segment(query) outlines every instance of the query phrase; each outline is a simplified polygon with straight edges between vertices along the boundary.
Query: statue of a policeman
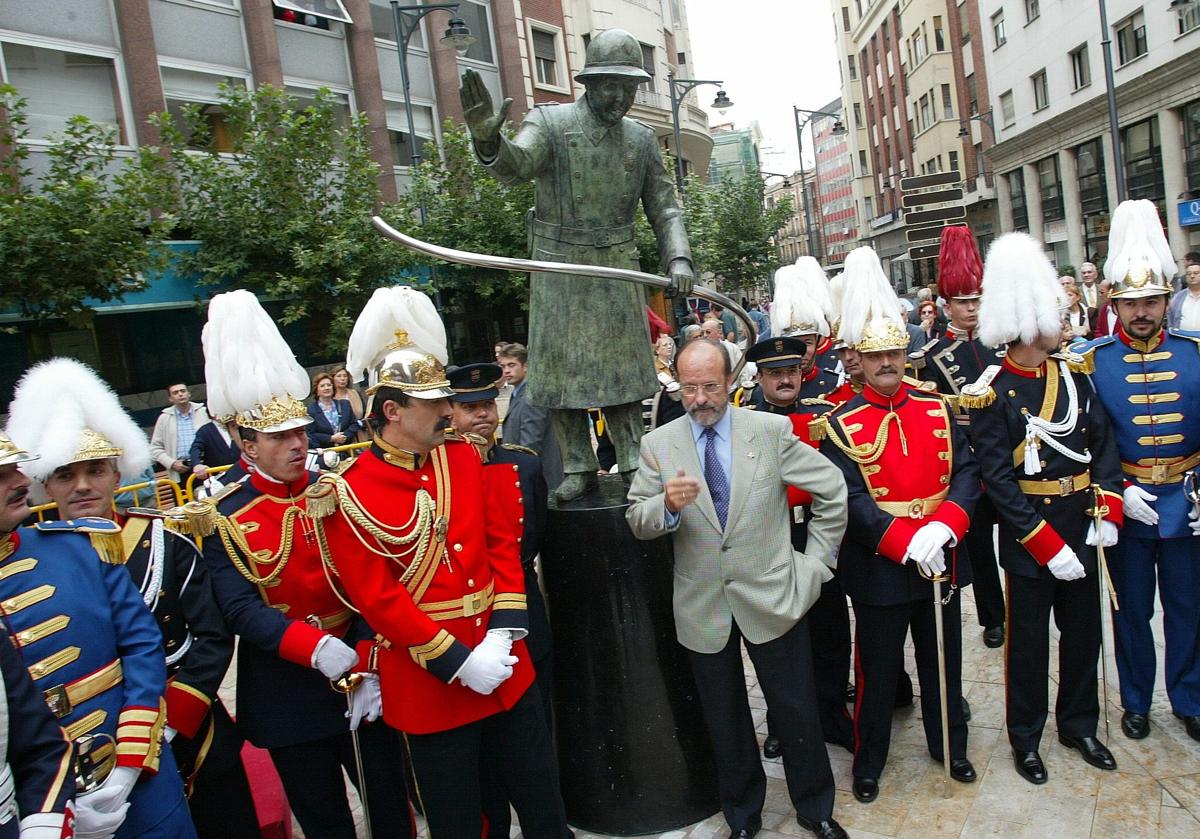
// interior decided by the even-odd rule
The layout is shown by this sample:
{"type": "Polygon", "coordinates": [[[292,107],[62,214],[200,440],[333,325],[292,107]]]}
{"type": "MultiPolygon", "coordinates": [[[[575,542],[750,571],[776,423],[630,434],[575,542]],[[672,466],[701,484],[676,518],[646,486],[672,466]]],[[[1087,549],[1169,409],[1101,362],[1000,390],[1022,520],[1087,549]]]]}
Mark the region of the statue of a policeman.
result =
{"type": "MultiPolygon", "coordinates": [[[[480,76],[469,69],[464,75],[460,95],[478,159],[502,182],[536,180],[535,208],[529,219],[533,259],[636,269],[639,264],[633,224],[639,200],[656,234],[661,259],[676,293],[689,294],[693,280],[691,255],[681,213],[652,128],[626,116],[639,85],[651,77],[643,70],[640,44],[630,33],[612,28],[597,35],[587,47],[585,67],[574,77],[587,88],[583,97],[571,104],[534,107],[512,140],[500,134],[512,100],[506,98],[497,113],[480,76]]],[[[532,273],[530,286],[529,371],[527,393],[530,403],[548,408],[562,450],[565,479],[555,492],[561,502],[578,497],[595,484],[598,465],[592,447],[586,408],[603,407],[622,475],[636,471],[643,425],[640,401],[657,391],[643,292],[636,284],[581,275],[532,273]]]]}

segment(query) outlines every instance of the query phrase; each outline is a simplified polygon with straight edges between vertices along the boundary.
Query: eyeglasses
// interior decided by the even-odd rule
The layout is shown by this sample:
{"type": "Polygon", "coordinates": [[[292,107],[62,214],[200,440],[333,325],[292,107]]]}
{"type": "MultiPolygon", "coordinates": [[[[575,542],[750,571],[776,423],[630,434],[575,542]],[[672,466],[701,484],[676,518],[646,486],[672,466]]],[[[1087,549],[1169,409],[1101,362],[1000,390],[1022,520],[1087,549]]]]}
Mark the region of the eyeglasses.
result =
{"type": "Polygon", "coordinates": [[[700,385],[690,384],[681,385],[680,389],[682,393],[688,396],[694,396],[701,390],[708,396],[714,396],[722,392],[724,387],[723,383],[717,382],[711,382],[700,385]]]}

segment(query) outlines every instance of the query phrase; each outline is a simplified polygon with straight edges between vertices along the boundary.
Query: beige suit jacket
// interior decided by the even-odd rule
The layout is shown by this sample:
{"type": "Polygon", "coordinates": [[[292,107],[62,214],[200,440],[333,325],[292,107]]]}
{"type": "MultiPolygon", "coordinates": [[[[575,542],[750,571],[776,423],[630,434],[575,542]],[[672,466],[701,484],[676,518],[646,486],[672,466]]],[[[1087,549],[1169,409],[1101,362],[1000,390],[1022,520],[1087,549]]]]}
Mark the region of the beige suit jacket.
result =
{"type": "Polygon", "coordinates": [[[678,639],[686,648],[701,653],[717,653],[726,646],[734,620],[748,642],[759,644],[778,638],[793,627],[818,598],[821,585],[830,578],[847,519],[846,486],[840,470],[812,448],[798,441],[786,417],[731,407],[732,478],[726,528],[722,532],[711,496],[704,482],[689,419],[685,416],[649,432],[642,440],[639,467],[630,490],[626,518],[636,538],[648,540],[671,533],[674,547],[673,606],[678,639]],[[675,527],[668,527],[663,484],[680,470],[701,480],[703,490],[695,503],[684,508],[675,527]],[[813,494],[805,553],[792,550],[786,485],[802,488],[813,494]]]}

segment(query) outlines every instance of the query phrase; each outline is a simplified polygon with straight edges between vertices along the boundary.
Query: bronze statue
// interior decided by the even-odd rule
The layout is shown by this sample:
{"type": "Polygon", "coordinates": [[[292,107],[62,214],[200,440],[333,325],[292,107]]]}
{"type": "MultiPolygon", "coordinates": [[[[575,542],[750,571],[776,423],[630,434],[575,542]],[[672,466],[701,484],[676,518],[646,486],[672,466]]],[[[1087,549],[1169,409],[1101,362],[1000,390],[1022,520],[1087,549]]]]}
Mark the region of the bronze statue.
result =
{"type": "MultiPolygon", "coordinates": [[[[497,112],[480,76],[470,69],[464,74],[460,95],[478,159],[502,182],[536,181],[536,204],[528,219],[533,259],[637,269],[638,257],[633,224],[639,200],[656,234],[661,258],[676,294],[689,294],[693,281],[691,255],[681,213],[652,128],[626,117],[639,85],[651,77],[643,70],[640,44],[627,32],[613,29],[598,34],[588,45],[585,68],[574,77],[587,88],[583,97],[572,104],[534,107],[512,140],[500,134],[512,100],[506,98],[497,112]]],[[[603,406],[621,474],[629,478],[637,468],[639,444],[643,431],[640,401],[658,390],[645,311],[644,292],[634,284],[579,275],[531,274],[528,401],[547,408],[562,450],[565,479],[554,493],[561,502],[576,498],[596,483],[598,464],[592,445],[586,409],[603,406]]]]}

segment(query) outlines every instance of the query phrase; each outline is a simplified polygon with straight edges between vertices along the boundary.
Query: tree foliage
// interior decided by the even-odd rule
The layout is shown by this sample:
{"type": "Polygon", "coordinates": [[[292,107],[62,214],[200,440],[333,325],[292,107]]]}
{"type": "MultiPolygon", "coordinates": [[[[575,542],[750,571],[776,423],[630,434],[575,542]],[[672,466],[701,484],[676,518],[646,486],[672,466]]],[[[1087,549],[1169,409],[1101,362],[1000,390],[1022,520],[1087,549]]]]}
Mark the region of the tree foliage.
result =
{"type": "Polygon", "coordinates": [[[181,228],[203,243],[197,251],[180,256],[180,268],[195,274],[203,284],[233,283],[286,303],[282,319],[285,324],[310,315],[326,322],[326,350],[343,348],[356,315],[375,288],[399,280],[415,263],[409,252],[375,232],[370,220],[379,203],[378,166],[371,158],[365,116],[361,114],[342,126],[334,96],[322,88],[306,108],[282,90],[266,84],[252,91],[224,84],[219,102],[232,147],[228,153],[215,150],[207,118],[195,107],[188,107],[178,121],[166,113],[154,116],[165,143],[172,151],[171,164],[178,181],[178,211],[181,228]]]}
{"type": "MultiPolygon", "coordinates": [[[[432,243],[477,253],[513,257],[529,257],[526,214],[534,204],[534,188],[532,182],[509,185],[500,182],[476,159],[469,134],[465,127],[446,121],[443,127],[441,151],[427,143],[423,160],[414,171],[409,191],[384,213],[398,229],[432,243]],[[419,220],[424,209],[424,224],[419,220]]],[[[528,274],[459,266],[440,265],[437,270],[437,287],[441,290],[453,290],[468,298],[481,301],[509,298],[525,300],[528,288],[528,274]]]]}
{"type": "Polygon", "coordinates": [[[89,303],[109,301],[147,286],[143,273],[164,267],[168,254],[161,244],[174,222],[169,215],[154,216],[151,209],[164,207],[170,201],[171,181],[166,162],[154,148],[140,147],[131,155],[118,152],[116,130],[80,116],[70,117],[63,132],[45,152],[48,167],[38,176],[30,169],[26,102],[12,86],[0,85],[0,263],[0,309],[16,309],[25,317],[34,319],[63,318],[75,326],[86,322],[93,313],[89,303]]]}
{"type": "Polygon", "coordinates": [[[697,274],[710,273],[716,278],[719,290],[728,293],[751,289],[768,278],[779,263],[772,239],[794,214],[794,208],[789,195],[770,208],[764,207],[764,183],[758,173],[752,171],[741,177],[727,176],[718,184],[705,185],[693,176],[687,179],[684,215],[697,274]]]}

